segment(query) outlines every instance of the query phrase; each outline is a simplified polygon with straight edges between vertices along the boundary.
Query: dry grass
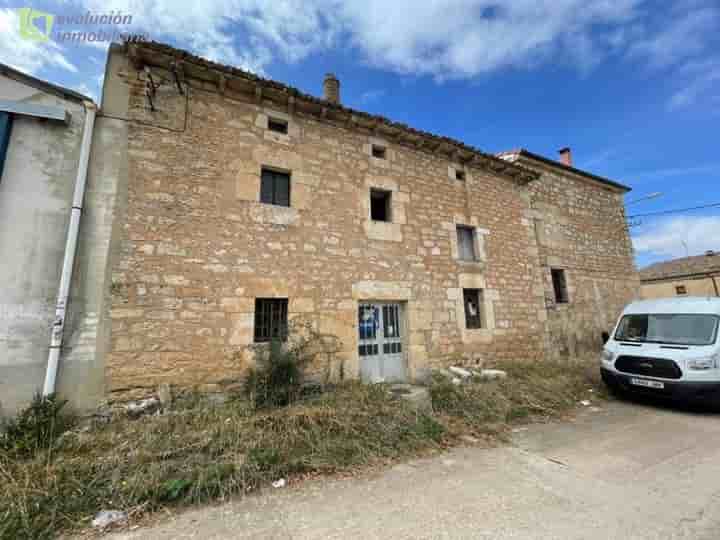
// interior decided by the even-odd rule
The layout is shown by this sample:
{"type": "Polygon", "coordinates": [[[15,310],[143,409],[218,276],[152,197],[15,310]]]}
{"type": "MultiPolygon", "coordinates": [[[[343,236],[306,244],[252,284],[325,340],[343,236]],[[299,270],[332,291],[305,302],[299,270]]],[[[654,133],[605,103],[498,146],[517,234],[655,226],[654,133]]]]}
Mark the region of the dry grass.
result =
{"type": "Polygon", "coordinates": [[[123,509],[137,516],[170,505],[188,505],[248,493],[279,478],[295,478],[310,474],[331,474],[388,462],[452,443],[463,433],[502,433],[508,423],[531,418],[560,416],[588,394],[587,365],[542,363],[500,365],[510,373],[506,381],[476,382],[461,387],[435,380],[431,387],[436,414],[432,416],[414,412],[397,401],[385,387],[346,383],[285,408],[255,413],[243,400],[215,406],[202,405],[136,420],[121,418],[88,431],[72,430],[60,437],[51,446],[24,457],[0,450],[0,539],[53,539],[59,532],[83,529],[100,509],[123,509]]]}

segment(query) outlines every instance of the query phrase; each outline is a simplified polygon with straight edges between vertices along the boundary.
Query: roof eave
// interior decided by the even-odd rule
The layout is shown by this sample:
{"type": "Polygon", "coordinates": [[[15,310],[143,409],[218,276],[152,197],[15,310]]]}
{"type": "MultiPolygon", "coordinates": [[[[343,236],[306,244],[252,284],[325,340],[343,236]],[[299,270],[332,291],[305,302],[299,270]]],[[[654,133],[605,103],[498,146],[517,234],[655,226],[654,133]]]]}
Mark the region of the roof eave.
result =
{"type": "Polygon", "coordinates": [[[269,99],[287,107],[289,111],[300,110],[334,123],[365,130],[419,150],[442,154],[449,159],[459,163],[484,169],[510,178],[520,183],[527,183],[538,178],[539,174],[450,138],[433,134],[393,121],[381,116],[350,108],[304,93],[297,89],[270,79],[265,79],[235,67],[219,64],[165,44],[154,42],[143,42],[112,46],[111,51],[123,50],[136,68],[148,65],[169,69],[173,66],[187,76],[215,85],[221,94],[229,89],[254,94],[258,102],[269,99]]]}
{"type": "Polygon", "coordinates": [[[585,177],[608,186],[621,193],[627,193],[633,190],[631,187],[625,185],[609,179],[559,162],[534,153],[524,149],[519,149],[507,152],[501,152],[499,156],[510,156],[514,155],[528,159],[538,161],[548,166],[561,171],[566,172],[585,177]]]}

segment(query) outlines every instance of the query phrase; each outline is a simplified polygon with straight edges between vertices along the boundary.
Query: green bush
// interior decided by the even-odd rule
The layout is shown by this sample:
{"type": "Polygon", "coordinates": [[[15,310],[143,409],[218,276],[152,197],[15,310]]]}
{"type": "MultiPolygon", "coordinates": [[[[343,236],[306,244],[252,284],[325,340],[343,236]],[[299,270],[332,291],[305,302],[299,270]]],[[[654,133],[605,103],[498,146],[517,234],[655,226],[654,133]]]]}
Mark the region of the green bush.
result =
{"type": "Polygon", "coordinates": [[[324,358],[327,363],[324,383],[329,381],[335,354],[339,349],[339,341],[336,336],[318,334],[309,323],[300,323],[291,327],[286,341],[273,340],[269,343],[256,346],[256,367],[248,370],[243,387],[244,395],[256,409],[274,408],[288,406],[304,396],[319,393],[323,388],[306,386],[305,369],[316,358],[324,358]]]}
{"type": "Polygon", "coordinates": [[[57,438],[71,427],[74,422],[74,416],[63,410],[68,402],[59,398],[55,394],[45,397],[38,393],[33,398],[32,402],[15,417],[6,421],[2,427],[2,434],[0,438],[0,449],[18,458],[27,458],[42,450],[50,449],[57,438]]]}
{"type": "Polygon", "coordinates": [[[247,397],[256,408],[269,408],[286,406],[296,401],[300,394],[303,381],[302,365],[306,359],[298,356],[293,349],[286,349],[280,341],[272,341],[266,355],[259,363],[258,367],[249,370],[244,385],[244,391],[247,397]]]}

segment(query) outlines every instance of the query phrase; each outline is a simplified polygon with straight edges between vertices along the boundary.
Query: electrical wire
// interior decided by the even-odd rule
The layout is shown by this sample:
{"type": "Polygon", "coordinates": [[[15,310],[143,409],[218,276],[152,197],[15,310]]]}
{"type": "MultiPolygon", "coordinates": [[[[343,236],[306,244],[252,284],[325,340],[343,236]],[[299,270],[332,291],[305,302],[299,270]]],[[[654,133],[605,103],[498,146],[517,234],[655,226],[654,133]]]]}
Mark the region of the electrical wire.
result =
{"type": "Polygon", "coordinates": [[[678,209],[667,210],[642,214],[638,214],[627,216],[628,219],[653,216],[662,215],[685,212],[704,209],[718,207],[720,207],[720,202],[701,206],[678,209]]]}

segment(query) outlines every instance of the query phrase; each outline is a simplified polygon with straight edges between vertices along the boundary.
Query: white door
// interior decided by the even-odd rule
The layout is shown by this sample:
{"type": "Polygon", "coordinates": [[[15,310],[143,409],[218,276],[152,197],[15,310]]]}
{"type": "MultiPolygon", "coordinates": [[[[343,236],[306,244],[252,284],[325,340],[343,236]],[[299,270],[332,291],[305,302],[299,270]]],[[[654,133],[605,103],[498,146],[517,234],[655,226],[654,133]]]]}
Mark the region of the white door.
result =
{"type": "Polygon", "coordinates": [[[369,382],[388,381],[406,381],[406,374],[403,338],[404,333],[403,312],[401,304],[397,303],[361,303],[359,307],[359,347],[360,371],[362,380],[369,382]]]}

